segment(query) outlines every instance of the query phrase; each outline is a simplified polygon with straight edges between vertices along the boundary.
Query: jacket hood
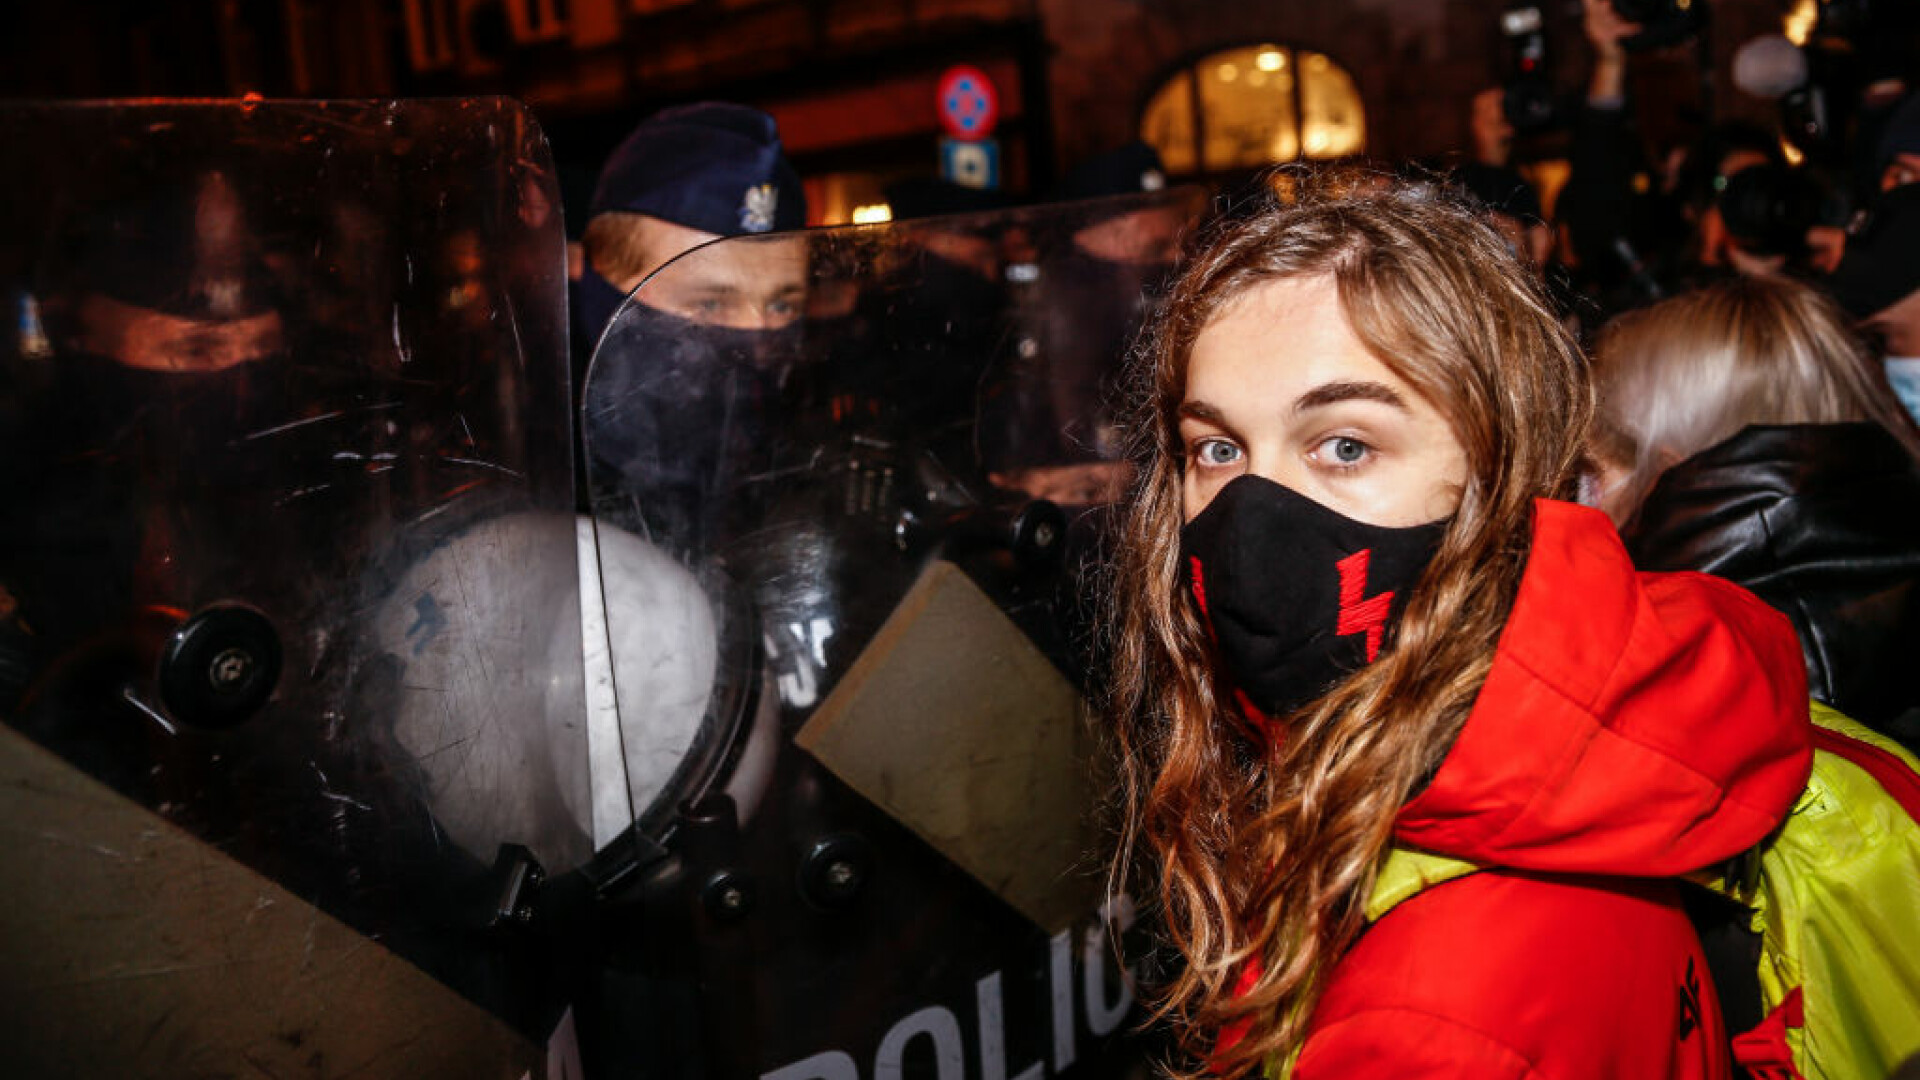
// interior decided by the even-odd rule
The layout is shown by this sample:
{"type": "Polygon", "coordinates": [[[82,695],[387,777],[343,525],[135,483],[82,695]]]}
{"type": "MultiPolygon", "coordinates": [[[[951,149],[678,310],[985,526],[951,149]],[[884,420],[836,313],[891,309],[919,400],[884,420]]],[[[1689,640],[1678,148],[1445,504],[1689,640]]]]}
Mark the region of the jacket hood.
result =
{"type": "Polygon", "coordinates": [[[1535,504],[1530,560],[1487,679],[1461,733],[1429,786],[1402,808],[1395,832],[1401,844],[1486,865],[1558,873],[1663,876],[1685,873],[1733,856],[1758,842],[1782,821],[1812,767],[1805,671],[1796,637],[1786,618],[1730,582],[1695,573],[1636,573],[1609,520],[1597,510],[1542,499],[1535,504]]]}
{"type": "Polygon", "coordinates": [[[1636,565],[1649,569],[1700,569],[1750,586],[1788,577],[1814,561],[1869,580],[1910,579],[1920,566],[1920,467],[1895,436],[1872,422],[1752,426],[1664,471],[1622,534],[1636,565]]]}
{"type": "Polygon", "coordinates": [[[1920,683],[1912,677],[1911,662],[1920,649],[1920,467],[1899,440],[1875,423],[1753,426],[1663,472],[1623,535],[1634,564],[1649,570],[1696,569],[1736,582],[1790,617],[1800,637],[1812,695],[1919,748],[1912,727],[1899,734],[1894,719],[1920,703],[1920,683]]]}

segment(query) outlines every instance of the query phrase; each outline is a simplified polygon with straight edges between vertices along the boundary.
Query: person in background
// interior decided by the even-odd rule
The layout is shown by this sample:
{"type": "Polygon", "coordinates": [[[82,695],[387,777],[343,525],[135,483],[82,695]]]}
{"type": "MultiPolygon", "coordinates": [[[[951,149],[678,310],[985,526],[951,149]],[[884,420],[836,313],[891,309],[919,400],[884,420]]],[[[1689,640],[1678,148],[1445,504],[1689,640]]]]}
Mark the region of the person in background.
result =
{"type": "Polygon", "coordinates": [[[784,155],[773,119],[757,109],[709,101],[666,110],[642,122],[611,156],[597,181],[583,235],[584,266],[573,296],[575,383],[582,401],[583,475],[578,480],[584,502],[643,479],[654,488],[654,527],[693,543],[695,519],[715,510],[720,461],[739,461],[769,416],[779,414],[797,355],[793,340],[808,300],[808,241],[789,232],[806,224],[805,190],[784,155]]]}
{"type": "Polygon", "coordinates": [[[1899,186],[1920,182],[1920,91],[1911,94],[1893,111],[1882,134],[1878,147],[1879,187],[1883,193],[1899,186]]]}
{"type": "Polygon", "coordinates": [[[1845,255],[1827,284],[1846,310],[1857,319],[1869,335],[1879,340],[1886,376],[1910,415],[1920,419],[1920,184],[1897,185],[1884,193],[1847,243],[1845,255]]]}
{"type": "Polygon", "coordinates": [[[1622,316],[1602,332],[1595,352],[1599,407],[1593,455],[1600,467],[1598,502],[1619,525],[1636,565],[1645,570],[1696,570],[1718,575],[1750,589],[1792,620],[1799,635],[1813,696],[1920,751],[1920,684],[1910,667],[1920,648],[1920,437],[1838,307],[1810,286],[1775,278],[1737,278],[1622,316]]]}
{"type": "Polygon", "coordinates": [[[1449,179],[1486,208],[1490,221],[1517,257],[1537,273],[1544,272],[1553,241],[1552,233],[1545,222],[1539,197],[1531,185],[1514,169],[1475,161],[1463,163],[1451,171],[1449,179]]]}
{"type": "MultiPolygon", "coordinates": [[[[577,377],[623,299],[658,268],[688,250],[719,238],[796,230],[806,225],[807,209],[801,180],[785,157],[773,118],[757,110],[735,104],[706,102],[664,110],[641,122],[613,153],[597,180],[582,238],[583,266],[573,294],[573,335],[577,377]]],[[[638,298],[649,306],[706,325],[743,329],[776,329],[797,319],[805,306],[807,265],[804,243],[736,246],[700,262],[693,273],[675,274],[638,298]]]]}
{"type": "Polygon", "coordinates": [[[716,240],[790,232],[807,223],[805,193],[770,116],[742,105],[706,102],[661,111],[639,124],[608,159],[596,183],[582,237],[583,257],[571,304],[575,394],[581,403],[576,501],[595,518],[582,544],[599,578],[582,577],[582,608],[590,691],[588,730],[593,834],[601,845],[633,822],[635,792],[657,792],[665,783],[662,747],[683,748],[705,712],[719,654],[710,600],[688,564],[718,542],[734,505],[765,503],[738,489],[766,460],[761,440],[789,405],[788,379],[798,360],[794,339],[809,300],[809,245],[802,235],[712,244],[716,240]],[[608,695],[617,671],[620,695],[608,695]]]}
{"type": "Polygon", "coordinates": [[[1666,279],[1680,259],[1683,240],[1692,228],[1681,211],[1670,178],[1676,169],[1661,170],[1667,177],[1655,185],[1628,106],[1626,41],[1642,29],[1621,17],[1608,0],[1583,0],[1583,30],[1589,46],[1591,65],[1586,93],[1575,114],[1569,154],[1571,175],[1556,200],[1557,264],[1567,272],[1574,297],[1567,305],[1583,340],[1610,315],[1661,298],[1668,288],[1666,279]]]}
{"type": "MultiPolygon", "coordinates": [[[[1872,147],[1856,147],[1855,154],[1861,161],[1857,168],[1867,176],[1855,180],[1860,204],[1870,207],[1878,203],[1880,196],[1920,180],[1920,93],[1915,91],[1893,105],[1872,113],[1878,118],[1884,110],[1883,123],[1875,128],[1880,134],[1872,147]]],[[[1806,241],[1815,253],[1814,266],[1824,273],[1833,273],[1843,260],[1850,237],[1848,228],[1829,224],[1816,224],[1807,234],[1806,241]]]]}
{"type": "Polygon", "coordinates": [[[1503,167],[1510,165],[1515,130],[1505,111],[1505,89],[1496,86],[1483,89],[1473,97],[1469,118],[1474,160],[1485,165],[1503,167]]]}
{"type": "Polygon", "coordinates": [[[1170,276],[1189,217],[1186,207],[1174,199],[1144,199],[1167,188],[1165,171],[1157,150],[1138,140],[1087,159],[1069,171],[1054,195],[1078,206],[1055,208],[1075,221],[1064,243],[1039,253],[1039,278],[1016,292],[1016,318],[1022,328],[1019,368],[1020,408],[995,410],[996,419],[1010,432],[1006,444],[1014,451],[998,465],[997,483],[1074,507],[1117,501],[1131,473],[1122,457],[1115,405],[1116,388],[1129,351],[1170,276]]]}
{"type": "Polygon", "coordinates": [[[1535,281],[1483,219],[1420,188],[1321,182],[1224,228],[1189,259],[1156,326],[1140,411],[1142,477],[1117,554],[1113,705],[1131,838],[1156,858],[1154,894],[1179,961],[1158,1001],[1193,1056],[1178,1076],[1726,1078],[1730,1049],[1698,939],[1670,879],[1745,851],[1782,821],[1808,776],[1811,734],[1799,653],[1788,621],[1740,588],[1702,575],[1637,574],[1604,514],[1573,504],[1592,401],[1586,365],[1535,281]]]}
{"type": "Polygon", "coordinates": [[[1765,211],[1778,199],[1817,200],[1804,170],[1787,170],[1776,132],[1742,123],[1721,123],[1665,155],[1658,169],[1644,168],[1628,94],[1626,43],[1644,28],[1623,18],[1610,0],[1583,0],[1583,29],[1591,50],[1592,67],[1584,106],[1578,114],[1570,155],[1572,174],[1555,210],[1569,234],[1568,248],[1601,318],[1582,321],[1597,326],[1610,314],[1659,299],[1682,287],[1736,274],[1774,274],[1797,268],[1807,256],[1806,223],[1784,238],[1771,233],[1765,211]]]}
{"type": "Polygon", "coordinates": [[[1451,170],[1450,179],[1487,207],[1495,225],[1515,253],[1537,270],[1544,270],[1553,242],[1552,233],[1545,221],[1538,192],[1511,164],[1514,128],[1505,113],[1505,91],[1499,87],[1490,87],[1474,95],[1469,122],[1473,145],[1472,157],[1451,170]]]}

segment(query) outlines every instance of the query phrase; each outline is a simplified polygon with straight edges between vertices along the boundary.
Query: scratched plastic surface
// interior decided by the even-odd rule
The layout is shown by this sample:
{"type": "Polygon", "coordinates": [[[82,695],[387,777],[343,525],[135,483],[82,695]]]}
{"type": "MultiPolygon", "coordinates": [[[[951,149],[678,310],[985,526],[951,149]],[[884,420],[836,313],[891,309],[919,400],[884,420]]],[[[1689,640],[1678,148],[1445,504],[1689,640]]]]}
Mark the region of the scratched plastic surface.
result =
{"type": "Polygon", "coordinates": [[[564,321],[564,253],[556,183],[543,136],[522,106],[495,99],[402,103],[119,103],[0,107],[10,166],[0,177],[0,295],[8,306],[0,368],[0,715],[72,763],[386,943],[475,999],[505,1011],[500,974],[473,941],[495,910],[502,845],[522,845],[553,876],[590,854],[564,321]],[[238,610],[262,619],[271,643],[217,651],[176,672],[182,628],[238,610]],[[279,671],[265,702],[232,714],[198,701],[193,680],[248,677],[279,652],[279,671]]]}
{"type": "MultiPolygon", "coordinates": [[[[606,955],[635,1001],[671,1002],[685,1022],[658,1025],[659,1005],[607,1008],[693,1076],[884,1076],[905,1073],[959,1077],[943,1018],[984,1016],[991,975],[993,1020],[955,1037],[975,1062],[995,1041],[1005,1072],[977,1063],[965,1075],[1014,1075],[1050,1046],[1053,1076],[1077,1059],[1085,1075],[1106,1075],[1086,1040],[1112,1035],[1118,1013],[1074,1021],[1074,999],[1096,1013],[1117,1000],[1097,969],[1104,942],[1092,943],[1094,992],[1060,985],[1082,967],[1065,934],[1055,944],[996,897],[792,742],[934,560],[950,561],[1071,680],[1083,679],[1090,655],[1088,571],[1130,477],[1119,426],[1123,357],[1199,208],[1190,190],[1116,200],[722,241],[685,253],[639,286],[603,334],[584,386],[583,433],[607,611],[634,858],[652,876],[626,893],[634,934],[606,955]],[[703,915],[697,886],[721,871],[750,884],[753,908],[732,924],[703,915]],[[825,894],[808,867],[833,873],[838,842],[854,886],[825,894]],[[917,1040],[901,1018],[922,1008],[930,1033],[917,1040]],[[722,959],[753,941],[748,968],[722,959]]],[[[1000,750],[1029,752],[1018,730],[1000,750]]],[[[1035,820],[1035,834],[1064,824],[1035,820]]]]}

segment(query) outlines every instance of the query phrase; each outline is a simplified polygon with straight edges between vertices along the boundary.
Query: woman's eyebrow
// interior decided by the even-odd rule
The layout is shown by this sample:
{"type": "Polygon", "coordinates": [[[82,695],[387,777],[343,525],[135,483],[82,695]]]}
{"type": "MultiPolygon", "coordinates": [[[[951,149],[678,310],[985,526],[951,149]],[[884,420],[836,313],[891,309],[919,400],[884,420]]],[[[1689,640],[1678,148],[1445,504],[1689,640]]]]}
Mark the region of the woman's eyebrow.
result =
{"type": "Polygon", "coordinates": [[[1410,411],[1404,397],[1392,388],[1382,383],[1371,381],[1339,381],[1321,385],[1301,395],[1292,405],[1292,412],[1296,414],[1346,401],[1359,400],[1375,401],[1405,411],[1410,411]]]}
{"type": "Polygon", "coordinates": [[[1228,426],[1223,413],[1216,407],[1204,401],[1194,400],[1182,401],[1175,414],[1182,419],[1192,419],[1224,428],[1228,426]]]}

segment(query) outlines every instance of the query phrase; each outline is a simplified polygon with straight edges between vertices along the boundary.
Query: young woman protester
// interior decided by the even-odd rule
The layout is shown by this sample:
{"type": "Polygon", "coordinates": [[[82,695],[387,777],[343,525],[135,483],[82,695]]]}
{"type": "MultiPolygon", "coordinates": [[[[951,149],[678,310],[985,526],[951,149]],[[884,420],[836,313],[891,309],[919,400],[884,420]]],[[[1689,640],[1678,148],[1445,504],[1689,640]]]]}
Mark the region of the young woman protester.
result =
{"type": "Polygon", "coordinates": [[[1617,522],[1636,564],[1647,570],[1702,570],[1741,584],[1790,617],[1800,635],[1813,696],[1920,753],[1920,683],[1911,666],[1920,649],[1920,434],[1838,307],[1812,287],[1784,279],[1742,278],[1632,312],[1607,325],[1596,346],[1599,409],[1593,446],[1600,471],[1599,503],[1617,522]]]}
{"type": "Polygon", "coordinates": [[[1697,940],[1671,880],[1745,851],[1779,823],[1808,775],[1810,733],[1800,653],[1787,620],[1738,588],[1700,575],[1638,575],[1604,514],[1571,504],[1593,405],[1585,365],[1532,282],[1489,226],[1423,186],[1304,179],[1297,198],[1223,227],[1185,267],[1154,334],[1141,477],[1119,561],[1115,689],[1129,801],[1127,851],[1144,846],[1155,864],[1160,921],[1182,961],[1163,986],[1158,1010],[1183,1033],[1186,1076],[1686,1078],[1727,1076],[1728,1043],[1697,940]]]}

